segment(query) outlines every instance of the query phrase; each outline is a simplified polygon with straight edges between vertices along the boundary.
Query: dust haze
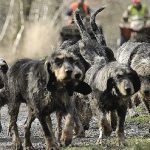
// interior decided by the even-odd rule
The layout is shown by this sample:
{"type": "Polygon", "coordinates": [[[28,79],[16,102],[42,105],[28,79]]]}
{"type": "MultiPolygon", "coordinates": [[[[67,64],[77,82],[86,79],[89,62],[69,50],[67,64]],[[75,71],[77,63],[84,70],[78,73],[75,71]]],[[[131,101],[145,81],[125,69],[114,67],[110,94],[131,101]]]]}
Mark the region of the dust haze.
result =
{"type": "Polygon", "coordinates": [[[13,62],[17,59],[22,58],[42,58],[46,56],[51,54],[55,49],[56,47],[56,43],[58,43],[58,34],[55,28],[49,23],[48,22],[42,23],[36,22],[38,23],[26,23],[23,35],[23,37],[20,44],[15,53],[12,52],[11,46],[9,47],[4,47],[4,46],[0,48],[1,57],[5,58],[9,63],[13,62]]]}
{"type": "MultiPolygon", "coordinates": [[[[59,44],[59,32],[61,28],[61,26],[52,26],[50,18],[49,20],[41,21],[26,21],[25,24],[25,28],[23,32],[23,34],[16,53],[12,53],[12,49],[13,43],[16,37],[12,37],[5,40],[4,44],[0,44],[0,57],[3,57],[9,63],[13,63],[16,59],[28,57],[31,58],[42,58],[45,56],[50,54],[59,44]]],[[[131,2],[131,0],[125,0],[127,1],[119,0],[86,0],[89,4],[89,5],[92,9],[93,10],[97,9],[103,6],[106,6],[105,10],[100,14],[97,17],[97,23],[102,25],[104,33],[108,45],[115,53],[117,46],[117,40],[120,36],[119,25],[122,15],[123,12],[131,2]]],[[[12,19],[13,24],[11,25],[14,30],[12,30],[8,29],[8,33],[12,33],[15,34],[17,26],[15,23],[19,20],[17,15],[14,15],[13,20],[12,19]]],[[[146,0],[141,1],[144,3],[149,7],[150,7],[150,1],[146,0]]],[[[14,13],[14,14],[18,14],[19,13],[17,9],[16,9],[14,13]]],[[[61,13],[65,13],[66,10],[65,10],[61,13]]],[[[2,0],[0,0],[1,3],[2,0]]],[[[68,2],[69,3],[71,0],[68,2]]]]}
{"type": "Polygon", "coordinates": [[[29,57],[38,57],[45,56],[51,53],[54,49],[58,40],[58,34],[55,28],[49,23],[31,23],[26,26],[25,33],[22,45],[22,52],[24,56],[29,57]]]}

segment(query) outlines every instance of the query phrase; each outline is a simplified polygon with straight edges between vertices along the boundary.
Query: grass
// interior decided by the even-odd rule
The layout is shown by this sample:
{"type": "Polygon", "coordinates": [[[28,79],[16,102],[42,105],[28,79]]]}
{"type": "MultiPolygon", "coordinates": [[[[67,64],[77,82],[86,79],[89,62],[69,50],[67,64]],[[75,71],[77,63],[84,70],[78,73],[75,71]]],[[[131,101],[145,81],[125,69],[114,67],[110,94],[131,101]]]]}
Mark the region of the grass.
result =
{"type": "Polygon", "coordinates": [[[133,118],[127,117],[127,122],[129,123],[133,123],[138,122],[136,123],[144,124],[149,122],[149,116],[145,114],[143,115],[141,115],[137,117],[133,118]]]}
{"type": "Polygon", "coordinates": [[[108,143],[103,147],[99,145],[93,145],[78,147],[71,147],[61,149],[63,150],[150,150],[150,138],[145,139],[141,138],[137,138],[135,137],[127,140],[128,146],[124,147],[120,147],[116,146],[116,140],[114,137],[109,143],[108,145],[108,143]]]}
{"type": "Polygon", "coordinates": [[[83,147],[75,147],[65,148],[62,150],[103,150],[105,149],[101,146],[91,145],[83,147]]]}
{"type": "Polygon", "coordinates": [[[136,112],[140,115],[137,117],[133,117],[133,118],[128,115],[127,115],[126,119],[126,123],[131,124],[139,124],[144,126],[148,126],[146,125],[150,123],[149,122],[150,118],[146,109],[144,105],[143,107],[143,104],[141,105],[140,106],[136,108],[136,112]]]}

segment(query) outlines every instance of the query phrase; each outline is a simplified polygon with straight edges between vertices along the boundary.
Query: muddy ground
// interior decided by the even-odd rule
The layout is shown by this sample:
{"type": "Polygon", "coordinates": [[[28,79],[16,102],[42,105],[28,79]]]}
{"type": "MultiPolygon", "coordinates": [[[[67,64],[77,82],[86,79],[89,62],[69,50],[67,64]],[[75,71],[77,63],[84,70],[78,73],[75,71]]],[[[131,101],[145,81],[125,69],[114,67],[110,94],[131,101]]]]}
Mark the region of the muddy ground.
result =
{"type": "MultiPolygon", "coordinates": [[[[125,132],[127,139],[128,137],[128,142],[132,139],[136,138],[137,140],[140,139],[146,140],[150,142],[150,137],[148,129],[149,123],[149,119],[147,115],[147,112],[144,106],[142,104],[137,110],[140,116],[136,118],[131,118],[128,114],[127,117],[127,121],[125,127],[125,132]]],[[[85,138],[74,138],[72,142],[72,145],[70,145],[70,150],[72,146],[73,147],[86,146],[92,145],[95,145],[95,143],[98,137],[99,133],[95,119],[93,118],[91,121],[90,125],[90,129],[87,131],[86,132],[85,138]]],[[[10,136],[7,135],[9,118],[7,112],[7,106],[6,106],[2,108],[2,125],[3,129],[1,133],[0,134],[0,150],[10,150],[12,149],[12,145],[10,136]]],[[[38,120],[35,120],[32,125],[31,132],[31,137],[33,145],[36,149],[41,150],[43,149],[44,145],[44,141],[41,127],[38,120]]],[[[24,124],[27,114],[27,108],[25,104],[22,104],[21,106],[17,124],[18,124],[19,129],[19,133],[22,140],[23,142],[24,136],[24,124]]],[[[115,133],[113,132],[111,136],[106,142],[106,144],[102,147],[105,149],[110,149],[113,147],[117,148],[116,146],[116,142],[115,133]]],[[[55,115],[53,113],[52,117],[53,121],[53,125],[55,128],[56,124],[55,115]]]]}

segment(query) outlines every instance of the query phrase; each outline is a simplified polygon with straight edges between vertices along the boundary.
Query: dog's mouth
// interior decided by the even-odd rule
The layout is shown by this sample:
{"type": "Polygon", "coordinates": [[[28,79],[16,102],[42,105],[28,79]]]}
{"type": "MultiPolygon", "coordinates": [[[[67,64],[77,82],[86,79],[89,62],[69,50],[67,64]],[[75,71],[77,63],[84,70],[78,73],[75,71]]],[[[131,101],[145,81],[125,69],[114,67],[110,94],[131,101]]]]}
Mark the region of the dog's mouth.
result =
{"type": "Polygon", "coordinates": [[[59,82],[66,85],[67,84],[72,82],[74,80],[70,77],[66,77],[62,80],[59,80],[59,82]]]}
{"type": "Polygon", "coordinates": [[[79,74],[75,74],[75,78],[76,80],[80,80],[82,75],[78,73],[79,74]]]}
{"type": "Polygon", "coordinates": [[[65,82],[70,82],[72,80],[71,76],[67,76],[62,80],[65,82]]]}
{"type": "Polygon", "coordinates": [[[0,89],[1,89],[5,86],[4,85],[2,82],[0,85],[0,89]]]}
{"type": "Polygon", "coordinates": [[[150,91],[146,90],[148,91],[144,91],[144,94],[145,98],[150,99],[150,91]]]}

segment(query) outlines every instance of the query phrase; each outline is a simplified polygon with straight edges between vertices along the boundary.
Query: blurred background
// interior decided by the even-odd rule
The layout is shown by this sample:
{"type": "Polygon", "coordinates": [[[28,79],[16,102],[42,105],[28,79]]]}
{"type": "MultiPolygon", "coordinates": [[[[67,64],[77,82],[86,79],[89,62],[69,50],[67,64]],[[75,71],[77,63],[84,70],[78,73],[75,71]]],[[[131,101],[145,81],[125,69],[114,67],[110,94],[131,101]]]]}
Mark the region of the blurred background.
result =
{"type": "MultiPolygon", "coordinates": [[[[19,58],[25,57],[36,58],[41,58],[45,56],[54,50],[59,42],[59,33],[65,21],[64,19],[66,10],[69,5],[74,0],[0,0],[0,57],[3,57],[10,65],[14,61],[19,58]]],[[[122,14],[127,7],[131,2],[130,0],[86,0],[90,7],[94,10],[102,6],[106,6],[106,8],[97,18],[97,23],[102,25],[104,33],[108,46],[112,48],[114,52],[117,47],[117,40],[119,37],[119,24],[121,20],[122,14]]],[[[142,2],[146,4],[150,10],[150,0],[142,0],[142,2]]]]}

